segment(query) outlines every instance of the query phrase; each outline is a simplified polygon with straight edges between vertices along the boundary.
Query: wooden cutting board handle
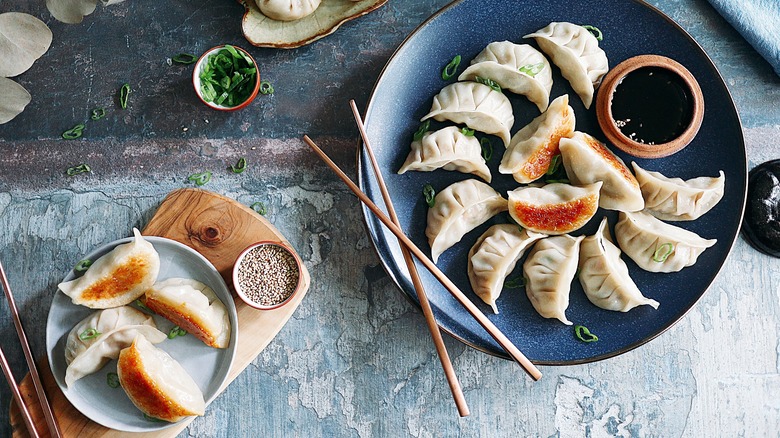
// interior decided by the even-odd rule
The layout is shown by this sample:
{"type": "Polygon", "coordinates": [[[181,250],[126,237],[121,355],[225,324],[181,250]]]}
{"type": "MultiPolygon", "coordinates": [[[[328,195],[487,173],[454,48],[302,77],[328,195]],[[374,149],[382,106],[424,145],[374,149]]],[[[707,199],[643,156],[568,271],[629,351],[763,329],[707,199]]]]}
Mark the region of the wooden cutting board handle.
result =
{"type": "MultiPolygon", "coordinates": [[[[191,247],[203,255],[216,267],[232,290],[232,267],[238,255],[252,243],[268,240],[285,243],[292,250],[291,245],[273,225],[253,210],[229,198],[200,189],[181,189],[173,192],[164,199],[154,216],[144,230],[142,234],[166,237],[191,247]]],[[[307,268],[302,266],[302,288],[291,302],[280,308],[269,311],[255,310],[236,297],[233,291],[238,316],[239,332],[236,356],[230,371],[226,385],[233,381],[270,342],[289,319],[306,294],[310,284],[310,278],[307,268]]],[[[48,362],[45,358],[40,361],[39,368],[47,394],[64,436],[69,437],[93,437],[174,438],[193,420],[188,419],[160,431],[145,433],[125,433],[109,429],[92,422],[70,405],[53,378],[48,362]]],[[[47,436],[45,422],[28,374],[20,384],[20,390],[42,436],[47,436]]],[[[14,438],[29,436],[18,408],[12,402],[10,420],[14,438]]]]}

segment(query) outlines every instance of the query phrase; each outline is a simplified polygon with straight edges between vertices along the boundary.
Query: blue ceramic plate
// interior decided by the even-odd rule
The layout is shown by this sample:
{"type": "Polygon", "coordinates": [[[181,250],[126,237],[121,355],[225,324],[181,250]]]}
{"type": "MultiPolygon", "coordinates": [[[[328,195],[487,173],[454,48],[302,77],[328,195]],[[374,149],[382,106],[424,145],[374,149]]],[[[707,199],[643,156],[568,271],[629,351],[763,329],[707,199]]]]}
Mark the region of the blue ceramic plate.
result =
{"type": "MultiPolygon", "coordinates": [[[[556,20],[598,26],[605,36],[601,44],[612,66],[637,54],[660,54],[676,60],[688,68],[698,80],[704,93],[705,117],[699,134],[689,146],[668,158],[651,160],[637,159],[615,150],[629,166],[631,161],[671,177],[717,176],[721,168],[726,174],[725,196],[714,209],[697,221],[676,223],[707,238],[717,238],[717,244],[703,253],[696,265],[673,274],[656,274],[643,271],[624,255],[633,279],[645,295],[661,302],[657,311],[646,305],[626,313],[603,311],[588,302],[577,280],[572,286],[568,318],[576,324],[585,325],[600,337],[598,342],[585,344],[574,337],[572,327],[538,316],[522,289],[505,289],[497,303],[501,313],[496,316],[471,290],[467,276],[467,253],[476,240],[490,225],[509,221],[507,214],[501,214],[469,233],[440,257],[438,265],[528,357],[537,364],[576,364],[607,358],[630,350],[654,338],[678,321],[708,289],[723,265],[738,234],[745,200],[747,167],[743,137],[737,111],[721,76],[703,50],[684,30],[653,7],[639,1],[572,1],[567,3],[514,0],[489,1],[465,0],[452,3],[431,17],[409,36],[388,62],[376,84],[366,112],[366,127],[404,230],[423,251],[431,253],[425,234],[427,208],[421,195],[422,186],[430,182],[438,192],[453,183],[472,176],[442,170],[396,174],[408,153],[412,136],[430,107],[433,96],[449,83],[441,79],[441,69],[458,53],[464,58],[458,73],[491,41],[535,42],[521,38],[556,20]]],[[[508,357],[498,345],[424,268],[418,266],[440,326],[468,345],[491,354],[508,357]]],[[[396,239],[364,208],[365,221],[381,261],[401,290],[416,302],[416,296],[396,239]]],[[[576,128],[604,140],[593,107],[588,111],[555,66],[551,99],[567,93],[576,115],[576,128]]],[[[494,154],[489,166],[493,175],[492,186],[503,194],[517,187],[510,175],[499,175],[497,168],[505,147],[493,136],[494,154]]],[[[360,187],[380,206],[384,205],[365,153],[361,150],[358,161],[360,187]]],[[[513,105],[515,118],[513,134],[540,114],[535,106],[522,97],[507,93],[513,105]]],[[[594,234],[603,216],[608,216],[611,230],[616,222],[616,212],[601,210],[578,234],[594,234]]],[[[522,262],[518,264],[512,276],[520,275],[522,262]]]]}
{"type": "MultiPolygon", "coordinates": [[[[70,298],[58,290],[55,294],[48,316],[46,331],[48,359],[55,379],[66,398],[83,414],[95,422],[109,428],[127,432],[149,432],[169,427],[175,424],[162,421],[150,421],[135,407],[122,389],[109,387],[106,383],[106,373],[116,372],[117,360],[112,360],[98,371],[77,381],[69,389],[65,384],[66,363],[65,358],[65,346],[68,334],[73,327],[96,310],[73,304],[70,298]]],[[[228,287],[217,270],[207,259],[190,247],[169,239],[155,236],[144,236],[154,247],[160,257],[160,269],[157,281],[177,277],[197,280],[211,287],[227,309],[231,328],[231,338],[226,349],[218,349],[210,347],[191,335],[164,341],[155,346],[164,350],[180,363],[196,382],[203,393],[207,405],[218,395],[227,378],[236,353],[238,320],[234,303],[228,287]]],[[[93,261],[106,254],[118,245],[130,242],[134,238],[126,238],[106,244],[84,257],[93,261]]],[[[155,322],[159,330],[167,334],[174,325],[158,315],[154,315],[155,322]]],[[[63,281],[68,281],[77,277],[72,270],[63,281]]]]}

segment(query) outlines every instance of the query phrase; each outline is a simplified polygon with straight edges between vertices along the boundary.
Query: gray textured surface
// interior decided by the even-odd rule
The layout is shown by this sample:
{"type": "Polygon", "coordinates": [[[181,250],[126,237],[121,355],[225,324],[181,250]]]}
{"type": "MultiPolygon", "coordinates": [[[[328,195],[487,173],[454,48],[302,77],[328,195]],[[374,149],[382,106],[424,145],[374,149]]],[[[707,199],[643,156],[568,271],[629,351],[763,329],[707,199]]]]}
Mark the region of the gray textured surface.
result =
{"type": "MultiPolygon", "coordinates": [[[[39,1],[11,0],[0,3],[0,12],[25,11],[46,20],[55,34],[51,50],[18,80],[32,92],[33,102],[19,118],[0,127],[0,252],[36,354],[44,355],[44,324],[55,286],[80,255],[101,244],[128,235],[131,226],[144,226],[165,194],[186,184],[188,174],[210,168],[216,175],[207,188],[246,203],[262,200],[270,206],[269,218],[297,248],[314,278],[309,295],[276,339],[183,436],[340,436],[345,437],[432,436],[778,436],[780,425],[780,261],[755,252],[740,238],[715,285],[682,321],[654,341],[622,356],[589,365],[543,368],[544,379],[532,384],[515,364],[479,353],[449,338],[445,339],[473,415],[459,420],[420,312],[403,299],[377,262],[365,232],[356,198],[306,149],[299,136],[307,132],[352,174],[357,136],[347,103],[353,97],[362,109],[386,59],[405,36],[447,0],[394,0],[374,13],[344,25],[337,33],[309,46],[291,51],[251,49],[262,66],[262,76],[275,84],[276,93],[235,114],[214,113],[198,103],[190,88],[190,68],[166,65],[165,58],[182,51],[197,53],[224,42],[246,46],[240,33],[241,5],[228,1],[132,1],[99,9],[78,26],[54,22],[39,1]],[[111,108],[105,120],[88,123],[84,141],[59,141],[59,133],[79,122],[96,106],[111,108]],[[128,110],[118,110],[114,92],[127,81],[134,89],[128,110]],[[85,161],[93,165],[93,174],[72,178],[63,176],[64,168],[85,161]],[[239,177],[223,170],[240,156],[247,156],[251,168],[239,177]]],[[[780,156],[780,78],[704,0],[653,0],[655,4],[695,37],[716,63],[735,98],[744,126],[750,166],[780,156]]],[[[0,341],[20,379],[25,369],[5,303],[0,306],[0,341]]],[[[8,389],[0,383],[0,436],[8,435],[8,389]]]]}

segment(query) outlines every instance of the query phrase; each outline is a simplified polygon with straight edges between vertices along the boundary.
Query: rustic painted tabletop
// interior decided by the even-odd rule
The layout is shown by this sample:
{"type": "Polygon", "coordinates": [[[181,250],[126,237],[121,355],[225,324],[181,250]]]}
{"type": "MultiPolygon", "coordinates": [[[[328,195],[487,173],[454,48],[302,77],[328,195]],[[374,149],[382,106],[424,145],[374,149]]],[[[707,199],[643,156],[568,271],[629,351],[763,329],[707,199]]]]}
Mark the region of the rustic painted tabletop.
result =
{"type": "MultiPolygon", "coordinates": [[[[290,239],[312,274],[312,287],[302,304],[278,336],[182,436],[213,437],[258,436],[365,437],[514,436],[780,436],[780,260],[756,252],[740,236],[717,281],[689,313],[671,329],[644,346],[614,358],[592,364],[542,368],[543,380],[534,383],[513,363],[482,353],[444,336],[473,414],[459,419],[421,313],[402,296],[381,267],[366,232],[358,202],[300,140],[307,132],[353,176],[358,137],[347,102],[351,97],[364,109],[373,85],[387,59],[408,34],[449,0],[393,0],[373,13],[345,24],[333,35],[296,50],[250,48],[241,34],[242,6],[231,0],[130,1],[98,9],[78,26],[54,21],[41,1],[4,0],[0,12],[24,11],[44,20],[54,33],[52,48],[18,81],[31,91],[33,101],[20,117],[0,127],[0,256],[9,276],[35,355],[44,356],[44,325],[56,286],[81,255],[102,244],[129,235],[131,227],[143,227],[167,193],[190,184],[186,176],[208,169],[215,173],[207,188],[247,204],[263,200],[268,206],[267,217],[290,239]],[[179,52],[199,53],[223,42],[249,47],[276,91],[236,113],[214,113],[198,101],[190,85],[191,68],[167,64],[165,59],[179,52]],[[84,119],[95,106],[108,108],[106,119],[89,124],[82,140],[63,141],[59,134],[84,119]],[[115,91],[127,81],[134,89],[127,110],[118,109],[115,91]],[[236,176],[223,169],[243,155],[252,163],[246,173],[236,176]],[[75,177],[64,176],[67,166],[88,162],[93,172],[75,177]]],[[[705,0],[650,0],[690,33],[713,59],[731,91],[743,123],[749,167],[780,156],[780,77],[705,0]]],[[[6,304],[0,304],[0,341],[19,380],[26,369],[6,304]]],[[[7,436],[10,393],[5,383],[0,384],[0,436],[7,436]]]]}

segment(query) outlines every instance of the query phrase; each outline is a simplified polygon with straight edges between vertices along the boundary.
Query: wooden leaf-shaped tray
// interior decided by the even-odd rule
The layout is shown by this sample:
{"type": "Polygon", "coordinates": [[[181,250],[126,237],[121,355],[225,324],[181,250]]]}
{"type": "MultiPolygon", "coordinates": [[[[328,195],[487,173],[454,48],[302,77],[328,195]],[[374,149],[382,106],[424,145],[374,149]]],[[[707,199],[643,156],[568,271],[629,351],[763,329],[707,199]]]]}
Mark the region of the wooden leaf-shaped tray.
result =
{"type": "Polygon", "coordinates": [[[246,10],[242,23],[243,34],[253,46],[291,49],[308,44],[336,31],[339,26],[345,22],[369,13],[385,4],[388,0],[362,0],[358,1],[344,0],[323,0],[317,9],[311,14],[298,20],[288,22],[271,19],[262,14],[254,0],[238,0],[245,6],[246,10]]]}
{"type": "MultiPolygon", "coordinates": [[[[271,223],[251,209],[229,198],[200,189],[181,189],[168,194],[142,234],[165,237],[190,246],[209,260],[221,274],[228,285],[232,285],[232,269],[237,256],[250,244],[260,241],[277,241],[293,248],[284,237],[271,223]]],[[[234,295],[240,333],[249,335],[239,335],[236,355],[228,377],[228,383],[233,381],[270,342],[287,322],[306,294],[310,284],[310,277],[306,267],[302,266],[302,289],[283,307],[268,311],[258,311],[247,305],[234,295]]],[[[91,437],[174,438],[195,418],[191,417],[166,429],[145,433],[132,433],[120,432],[98,425],[84,416],[69,403],[56,383],[48,364],[44,358],[38,366],[51,405],[61,429],[65,437],[91,437]]],[[[37,430],[42,433],[47,430],[41,409],[38,405],[33,386],[28,374],[20,384],[20,389],[25,402],[34,418],[37,430]]],[[[18,408],[12,402],[10,420],[14,437],[19,438],[29,436],[18,408]]]]}

